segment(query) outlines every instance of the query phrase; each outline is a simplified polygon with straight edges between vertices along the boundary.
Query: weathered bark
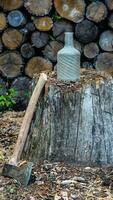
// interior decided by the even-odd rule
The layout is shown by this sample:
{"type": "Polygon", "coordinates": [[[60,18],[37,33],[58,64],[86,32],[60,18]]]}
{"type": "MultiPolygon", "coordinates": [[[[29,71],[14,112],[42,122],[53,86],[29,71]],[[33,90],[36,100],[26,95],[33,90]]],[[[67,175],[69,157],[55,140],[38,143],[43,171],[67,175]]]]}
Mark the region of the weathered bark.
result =
{"type": "Polygon", "coordinates": [[[15,29],[9,29],[5,30],[5,31],[2,36],[2,39],[4,46],[11,50],[13,50],[20,46],[23,40],[23,35],[19,30],[15,29]]]}
{"type": "Polygon", "coordinates": [[[62,1],[64,0],[58,1],[59,0],[54,0],[55,7],[60,16],[67,19],[77,23],[82,21],[84,17],[85,7],[85,1],[83,0],[70,1],[68,0],[62,1]]]}
{"type": "Polygon", "coordinates": [[[56,62],[57,60],[57,54],[60,49],[63,48],[63,44],[61,42],[55,41],[51,41],[50,43],[46,45],[43,51],[43,53],[44,57],[52,61],[52,62],[56,62]]]}
{"type": "Polygon", "coordinates": [[[35,26],[38,30],[43,31],[48,31],[52,28],[53,24],[53,22],[51,18],[49,17],[37,17],[39,18],[35,18],[34,21],[35,26]]]}
{"type": "Polygon", "coordinates": [[[88,58],[92,58],[96,57],[99,53],[99,48],[97,44],[93,42],[91,43],[90,43],[84,46],[84,55],[88,58]]]}
{"type": "Polygon", "coordinates": [[[97,2],[93,2],[87,7],[86,16],[88,19],[97,23],[103,20],[107,17],[107,9],[104,3],[96,1],[97,2]]]}
{"type": "Polygon", "coordinates": [[[113,51],[113,31],[109,30],[108,30],[104,32],[100,35],[99,43],[100,47],[105,51],[113,51]]]}
{"type": "Polygon", "coordinates": [[[29,13],[30,11],[30,13],[35,15],[38,16],[42,16],[47,15],[50,11],[52,7],[52,0],[25,0],[24,6],[25,6],[29,13]]]}
{"type": "Polygon", "coordinates": [[[1,12],[0,15],[0,31],[2,31],[6,28],[7,24],[7,20],[5,14],[1,12]]]}
{"type": "Polygon", "coordinates": [[[96,69],[99,70],[106,71],[106,73],[111,74],[113,75],[113,54],[111,53],[102,53],[98,55],[97,58],[95,65],[96,69]]]}
{"type": "Polygon", "coordinates": [[[64,42],[64,32],[73,32],[74,31],[73,24],[70,22],[66,20],[61,19],[57,21],[53,24],[52,32],[53,30],[53,35],[56,39],[57,40],[63,42],[64,42]]]}
{"type": "Polygon", "coordinates": [[[76,25],[75,30],[75,34],[78,40],[83,43],[88,43],[93,41],[97,38],[98,32],[98,28],[93,22],[86,20],[85,20],[81,22],[76,25]]]}
{"type": "Polygon", "coordinates": [[[2,75],[8,78],[14,78],[20,75],[21,73],[21,68],[23,68],[23,62],[21,57],[19,53],[17,52],[6,52],[8,53],[4,53],[0,55],[0,70],[2,73],[2,75]]]}
{"type": "Polygon", "coordinates": [[[35,162],[39,163],[45,159],[56,161],[74,162],[75,164],[88,165],[113,164],[113,153],[112,149],[113,143],[113,101],[113,96],[111,92],[113,89],[113,80],[111,77],[105,78],[99,75],[94,71],[87,71],[81,75],[81,80],[78,82],[65,84],[64,82],[59,82],[54,79],[49,79],[46,87],[45,93],[40,100],[38,104],[34,119],[33,119],[28,139],[24,150],[26,155],[24,156],[35,162]],[[47,87],[48,85],[48,94],[47,91],[47,87]]]}
{"type": "Polygon", "coordinates": [[[28,58],[27,59],[32,57],[33,55],[34,57],[35,51],[31,44],[29,43],[24,43],[21,47],[21,53],[24,58],[28,58]]]}
{"type": "Polygon", "coordinates": [[[32,78],[35,73],[38,74],[44,71],[48,71],[46,72],[52,71],[52,63],[48,60],[38,56],[37,57],[33,57],[29,60],[25,69],[25,74],[32,78]]]}
{"type": "Polygon", "coordinates": [[[41,48],[45,46],[48,42],[49,38],[47,33],[35,31],[36,32],[33,32],[31,36],[31,40],[34,47],[35,46],[37,48],[41,48]]]}
{"type": "Polygon", "coordinates": [[[17,9],[22,6],[23,2],[23,0],[0,0],[0,8],[1,6],[4,10],[8,11],[12,10],[17,9]]]}

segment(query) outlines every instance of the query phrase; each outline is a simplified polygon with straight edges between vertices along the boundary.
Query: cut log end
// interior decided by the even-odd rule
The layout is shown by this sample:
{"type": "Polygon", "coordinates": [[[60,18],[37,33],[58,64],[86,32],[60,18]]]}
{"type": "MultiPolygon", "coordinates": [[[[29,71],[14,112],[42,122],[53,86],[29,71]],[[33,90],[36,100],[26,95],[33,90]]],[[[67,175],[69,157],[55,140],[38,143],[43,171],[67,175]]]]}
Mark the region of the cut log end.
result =
{"type": "Polygon", "coordinates": [[[50,61],[38,56],[36,57],[34,57],[29,60],[25,69],[25,71],[26,75],[27,75],[32,78],[35,73],[38,74],[45,71],[48,72],[52,71],[52,67],[53,67],[51,62],[50,61]]]}
{"type": "Polygon", "coordinates": [[[81,22],[83,20],[84,16],[85,8],[85,4],[84,0],[70,1],[65,1],[65,4],[63,0],[59,1],[58,0],[54,0],[55,7],[60,16],[67,19],[72,21],[76,23],[81,22]]]}
{"type": "Polygon", "coordinates": [[[5,30],[5,31],[2,36],[2,40],[4,45],[9,49],[13,50],[20,46],[21,42],[22,44],[23,39],[23,35],[19,30],[15,29],[9,29],[5,30]]]}
{"type": "Polygon", "coordinates": [[[4,10],[9,11],[20,8],[23,4],[23,0],[0,0],[0,8],[1,6],[4,10]]]}
{"type": "Polygon", "coordinates": [[[38,0],[26,0],[24,4],[24,5],[28,11],[30,13],[37,16],[42,16],[47,15],[50,11],[52,7],[52,0],[40,0],[42,1],[38,0]]]}
{"type": "Polygon", "coordinates": [[[103,20],[107,17],[107,9],[104,3],[96,1],[96,2],[91,3],[87,8],[86,15],[86,16],[88,19],[97,23],[103,20]]]}
{"type": "Polygon", "coordinates": [[[35,26],[38,30],[43,31],[48,31],[52,28],[53,24],[53,22],[51,18],[49,17],[38,17],[40,18],[36,18],[34,21],[35,26]]]}
{"type": "Polygon", "coordinates": [[[83,21],[77,24],[75,28],[75,34],[78,40],[82,43],[86,43],[86,44],[91,42],[95,40],[97,38],[98,34],[98,27],[92,22],[88,20],[83,20],[83,21]]]}
{"type": "Polygon", "coordinates": [[[21,74],[21,70],[23,67],[23,62],[21,57],[19,53],[17,52],[6,52],[8,53],[4,53],[0,55],[0,70],[2,73],[2,75],[10,79],[10,78],[14,78],[20,75],[21,74]]]}
{"type": "Polygon", "coordinates": [[[7,24],[7,20],[5,14],[1,12],[0,15],[0,31],[2,31],[6,28],[7,24]]]}

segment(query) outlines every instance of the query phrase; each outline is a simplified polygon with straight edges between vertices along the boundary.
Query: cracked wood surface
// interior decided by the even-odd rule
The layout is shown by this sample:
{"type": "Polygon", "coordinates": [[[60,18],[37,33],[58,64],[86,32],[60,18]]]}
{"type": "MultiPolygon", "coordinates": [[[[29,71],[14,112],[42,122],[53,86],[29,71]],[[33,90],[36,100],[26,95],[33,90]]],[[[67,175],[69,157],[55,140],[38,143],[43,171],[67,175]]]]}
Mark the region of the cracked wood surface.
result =
{"type": "Polygon", "coordinates": [[[56,83],[50,80],[48,84],[48,92],[45,97],[43,94],[37,106],[37,110],[31,125],[31,129],[29,135],[24,151],[25,151],[26,158],[32,159],[33,161],[38,163],[46,159],[54,161],[62,161],[83,165],[96,165],[113,164],[113,81],[112,77],[102,78],[98,85],[96,80],[91,83],[81,85],[81,88],[77,89],[71,89],[73,85],[75,87],[77,83],[68,84],[68,87],[62,84],[56,83]]]}

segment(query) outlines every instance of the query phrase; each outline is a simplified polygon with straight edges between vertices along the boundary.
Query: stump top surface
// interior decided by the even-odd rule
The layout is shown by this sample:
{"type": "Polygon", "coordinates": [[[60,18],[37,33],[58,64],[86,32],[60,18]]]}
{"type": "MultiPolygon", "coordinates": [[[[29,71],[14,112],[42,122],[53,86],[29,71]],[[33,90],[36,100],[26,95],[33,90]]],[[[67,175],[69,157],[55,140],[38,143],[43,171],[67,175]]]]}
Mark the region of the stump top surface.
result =
{"type": "MultiPolygon", "coordinates": [[[[46,85],[48,88],[51,84],[52,85],[60,87],[61,90],[68,91],[78,91],[82,89],[84,87],[86,87],[91,84],[95,84],[97,88],[98,86],[99,88],[99,85],[103,83],[105,79],[110,78],[111,76],[106,74],[106,73],[101,71],[101,72],[96,70],[90,69],[83,69],[82,67],[81,72],[80,80],[73,82],[75,81],[61,81],[57,80],[57,77],[55,72],[53,72],[49,73],[48,77],[48,81],[47,81],[46,85]]],[[[40,76],[35,75],[34,78],[36,81],[37,83],[37,78],[40,76]]]]}

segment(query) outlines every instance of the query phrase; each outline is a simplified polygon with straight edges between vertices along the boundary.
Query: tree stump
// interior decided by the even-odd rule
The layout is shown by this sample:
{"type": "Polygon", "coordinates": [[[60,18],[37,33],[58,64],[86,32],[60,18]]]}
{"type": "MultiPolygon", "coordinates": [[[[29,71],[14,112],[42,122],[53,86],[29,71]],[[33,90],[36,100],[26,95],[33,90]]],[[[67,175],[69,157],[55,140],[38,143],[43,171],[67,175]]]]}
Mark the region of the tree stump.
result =
{"type": "Polygon", "coordinates": [[[113,143],[113,78],[109,76],[104,77],[100,73],[93,70],[83,70],[80,81],[74,82],[65,82],[59,81],[54,78],[49,78],[47,83],[45,87],[45,93],[41,96],[37,106],[35,115],[32,121],[31,127],[27,141],[24,149],[25,157],[37,163],[41,163],[45,159],[56,161],[71,162],[77,165],[83,165],[87,166],[92,165],[113,164],[113,149],[112,151],[113,143]]]}

